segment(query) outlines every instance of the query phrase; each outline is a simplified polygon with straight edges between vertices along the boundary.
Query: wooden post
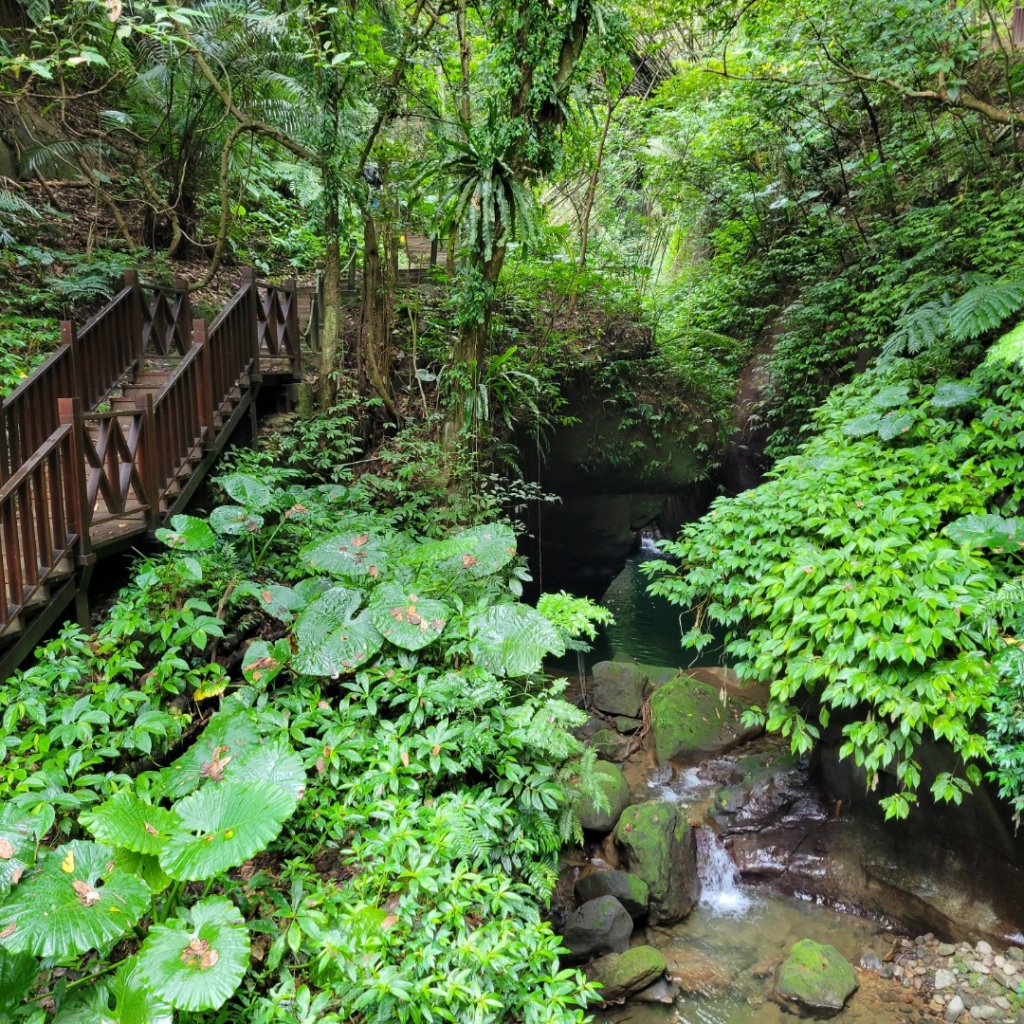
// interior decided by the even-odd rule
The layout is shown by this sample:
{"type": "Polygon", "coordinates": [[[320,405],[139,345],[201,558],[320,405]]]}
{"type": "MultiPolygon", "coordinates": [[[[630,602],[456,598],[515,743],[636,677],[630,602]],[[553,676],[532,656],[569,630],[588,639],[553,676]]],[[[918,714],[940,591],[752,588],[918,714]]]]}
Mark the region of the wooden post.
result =
{"type": "Polygon", "coordinates": [[[60,423],[71,425],[70,465],[68,469],[66,499],[69,504],[67,520],[75,524],[75,531],[78,537],[79,563],[83,565],[87,563],[91,554],[91,532],[92,509],[88,507],[86,472],[82,439],[85,428],[83,419],[81,398],[58,398],[58,415],[60,423]]]}
{"type": "Polygon", "coordinates": [[[0,400],[0,487],[10,477],[11,473],[9,447],[6,416],[2,402],[0,400]]]}
{"type": "Polygon", "coordinates": [[[200,347],[201,351],[197,363],[197,400],[204,430],[208,439],[212,435],[215,413],[210,349],[207,344],[208,332],[206,321],[200,317],[192,320],[192,334],[193,344],[200,347]]]}
{"type": "Polygon", "coordinates": [[[180,294],[178,315],[176,319],[182,330],[184,346],[183,355],[187,353],[190,340],[189,334],[192,324],[191,305],[188,280],[179,277],[173,279],[174,288],[180,294]]]}
{"type": "Polygon", "coordinates": [[[82,385],[89,383],[85,378],[91,377],[91,367],[80,366],[77,339],[77,332],[73,321],[60,320],[61,344],[69,346],[74,390],[73,397],[81,398],[84,393],[89,393],[91,388],[82,385]]]}
{"type": "Polygon", "coordinates": [[[437,236],[431,238],[429,265],[432,268],[436,267],[438,259],[439,246],[437,236]]]}
{"type": "Polygon", "coordinates": [[[131,306],[131,332],[136,354],[136,367],[141,370],[145,354],[146,340],[144,333],[144,322],[143,297],[140,285],[138,272],[134,270],[127,270],[124,275],[125,286],[132,289],[131,306]]]}
{"type": "Polygon", "coordinates": [[[261,380],[260,367],[260,339],[259,335],[261,306],[261,301],[254,268],[248,267],[242,269],[241,283],[248,285],[249,294],[251,351],[252,363],[250,371],[250,381],[257,384],[261,380]]]}
{"type": "Polygon", "coordinates": [[[298,313],[298,289],[296,279],[293,277],[284,282],[283,286],[288,296],[288,309],[285,336],[287,340],[288,352],[291,365],[292,375],[295,379],[299,379],[301,375],[301,340],[298,313]]]}
{"type": "Polygon", "coordinates": [[[154,531],[160,526],[162,519],[160,485],[157,456],[157,447],[159,443],[155,427],[154,399],[152,393],[147,393],[145,400],[142,437],[139,447],[141,459],[141,470],[140,474],[146,493],[146,501],[148,506],[147,519],[149,530],[154,531]]]}

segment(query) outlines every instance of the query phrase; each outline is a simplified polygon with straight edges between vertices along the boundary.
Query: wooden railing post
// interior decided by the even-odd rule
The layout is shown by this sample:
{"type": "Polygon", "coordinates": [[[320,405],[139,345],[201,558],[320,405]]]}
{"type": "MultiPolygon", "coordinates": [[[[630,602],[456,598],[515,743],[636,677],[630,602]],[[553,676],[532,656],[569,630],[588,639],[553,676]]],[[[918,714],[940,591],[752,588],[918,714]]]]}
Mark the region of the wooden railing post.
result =
{"type": "Polygon", "coordinates": [[[144,336],[144,322],[143,297],[137,270],[129,270],[124,272],[124,285],[132,290],[130,322],[131,321],[131,334],[136,353],[138,368],[142,367],[145,354],[146,340],[144,336]]]}
{"type": "Polygon", "coordinates": [[[76,327],[72,321],[60,320],[61,344],[69,346],[72,371],[72,380],[75,390],[71,397],[81,397],[82,393],[88,391],[88,387],[83,387],[83,374],[87,372],[87,368],[79,365],[79,356],[76,327]]]}
{"type": "MultiPolygon", "coordinates": [[[[241,283],[247,286],[249,294],[249,312],[252,366],[250,372],[250,380],[256,384],[261,380],[260,367],[260,337],[259,333],[260,325],[261,302],[255,269],[251,267],[242,268],[241,283]]],[[[267,331],[271,327],[268,322],[267,331]]]]}
{"type": "Polygon", "coordinates": [[[301,376],[301,340],[298,313],[298,288],[296,279],[293,277],[284,282],[283,287],[288,297],[288,308],[285,337],[293,377],[297,379],[301,376]]]}
{"type": "Polygon", "coordinates": [[[81,401],[78,397],[58,399],[58,415],[60,423],[71,425],[70,465],[66,482],[68,499],[70,505],[68,518],[75,524],[80,562],[85,564],[91,552],[91,540],[90,536],[92,509],[88,507],[85,459],[82,440],[84,425],[81,401]]]}
{"type": "MultiPolygon", "coordinates": [[[[189,331],[193,323],[189,287],[189,283],[186,279],[178,277],[173,280],[175,289],[181,294],[178,322],[183,325],[184,331],[189,331]]],[[[187,348],[189,339],[186,335],[184,339],[187,348]]]]}
{"type": "Polygon", "coordinates": [[[9,445],[7,432],[8,428],[7,419],[2,402],[0,400],[0,487],[9,478],[12,472],[10,461],[9,445]]]}
{"type": "Polygon", "coordinates": [[[192,320],[192,332],[193,344],[202,348],[198,361],[197,384],[197,398],[201,421],[206,430],[208,437],[212,435],[215,414],[210,350],[207,344],[208,332],[206,321],[200,317],[192,320]]]}
{"type": "Polygon", "coordinates": [[[142,438],[139,447],[141,464],[140,474],[146,494],[146,500],[148,507],[147,520],[149,531],[155,531],[161,524],[163,516],[162,512],[157,448],[160,442],[155,429],[154,396],[148,392],[145,401],[142,438]]]}

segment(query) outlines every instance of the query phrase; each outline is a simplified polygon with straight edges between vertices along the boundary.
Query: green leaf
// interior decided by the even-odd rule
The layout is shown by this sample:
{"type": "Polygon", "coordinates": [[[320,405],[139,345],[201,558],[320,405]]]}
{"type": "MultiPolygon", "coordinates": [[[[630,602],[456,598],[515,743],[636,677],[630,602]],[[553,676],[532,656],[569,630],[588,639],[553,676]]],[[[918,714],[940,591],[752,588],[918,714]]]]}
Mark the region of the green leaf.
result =
{"type": "Polygon", "coordinates": [[[15,1010],[21,1003],[23,998],[35,981],[39,968],[37,961],[33,956],[23,953],[12,953],[0,947],[0,1014],[15,1010]]]}
{"type": "Polygon", "coordinates": [[[270,784],[278,787],[289,801],[289,815],[293,812],[305,789],[306,778],[302,760],[284,739],[277,738],[249,749],[242,757],[233,760],[227,767],[224,774],[225,784],[239,782],[256,782],[270,784]]]}
{"type": "Polygon", "coordinates": [[[176,515],[171,518],[171,529],[161,528],[156,531],[156,538],[173,549],[181,551],[201,551],[211,549],[217,541],[209,525],[203,520],[189,515],[176,515]]]}
{"type": "Polygon", "coordinates": [[[544,657],[550,655],[561,656],[565,651],[565,644],[558,632],[546,618],[534,609],[524,605],[507,604],[491,607],[472,616],[469,621],[470,639],[470,651],[476,663],[498,676],[518,677],[540,671],[544,657]]]}
{"type": "Polygon", "coordinates": [[[256,640],[246,648],[242,663],[242,672],[247,681],[254,686],[265,687],[281,672],[291,657],[291,648],[286,638],[270,644],[263,640],[256,640]]]}
{"type": "Polygon", "coordinates": [[[210,526],[219,534],[229,536],[240,535],[244,533],[256,533],[264,526],[264,517],[237,505],[224,505],[214,508],[209,517],[210,526]]]}
{"type": "Polygon", "coordinates": [[[327,591],[300,616],[295,628],[295,638],[298,648],[293,658],[292,667],[297,671],[312,675],[337,677],[358,667],[378,652],[383,644],[383,638],[373,624],[367,610],[356,616],[362,599],[360,593],[341,587],[336,587],[327,591]]]}
{"type": "Polygon", "coordinates": [[[414,547],[408,557],[413,564],[420,563],[440,565],[443,569],[464,572],[475,578],[481,578],[495,573],[509,562],[515,555],[517,550],[515,534],[507,525],[496,523],[471,528],[444,540],[428,542],[414,547]]]}
{"type": "Polygon", "coordinates": [[[294,613],[302,611],[308,604],[310,599],[291,587],[277,584],[260,585],[252,583],[252,592],[257,599],[262,610],[268,614],[284,622],[290,622],[294,617],[294,613]]]}
{"type": "Polygon", "coordinates": [[[906,385],[894,385],[885,388],[876,393],[870,400],[871,406],[876,409],[892,409],[906,404],[909,399],[909,393],[906,385]]]}
{"type": "Polygon", "coordinates": [[[219,896],[212,896],[181,912],[181,916],[169,923],[152,927],[138,957],[138,968],[142,978],[151,991],[177,1009],[192,1011],[216,1009],[229,999],[243,979],[249,961],[249,941],[241,914],[229,900],[219,896]]]}
{"type": "Polygon", "coordinates": [[[161,868],[173,878],[181,880],[200,880],[213,877],[239,865],[265,848],[280,832],[284,822],[294,809],[294,802],[280,785],[270,782],[211,782],[178,802],[174,808],[182,823],[181,830],[171,837],[159,857],[161,868]]]}
{"type": "Polygon", "coordinates": [[[953,381],[939,384],[936,388],[930,404],[934,407],[942,409],[955,407],[966,404],[976,398],[980,392],[979,386],[967,381],[953,381]]]}
{"type": "Polygon", "coordinates": [[[842,427],[842,433],[848,436],[860,437],[878,432],[882,417],[876,413],[871,413],[860,416],[845,422],[842,427]]]}
{"type": "Polygon", "coordinates": [[[224,704],[211,718],[195,743],[180,757],[170,765],[160,771],[156,792],[169,799],[175,799],[191,792],[206,778],[224,777],[217,767],[224,757],[240,756],[248,747],[258,744],[260,737],[247,708],[234,700],[224,704]]]}
{"type": "Polygon", "coordinates": [[[878,428],[878,434],[881,439],[887,441],[907,432],[913,424],[913,416],[909,413],[900,413],[890,412],[881,418],[878,428]]]}
{"type": "Polygon", "coordinates": [[[337,534],[305,551],[303,556],[309,564],[328,573],[334,577],[346,580],[360,580],[378,577],[387,564],[386,546],[380,539],[365,532],[351,531],[337,534]]]}
{"type": "Polygon", "coordinates": [[[1005,518],[997,514],[971,515],[962,517],[948,525],[945,532],[955,544],[966,544],[973,548],[978,547],[1016,548],[1024,536],[1024,518],[1005,518]]]}
{"type": "Polygon", "coordinates": [[[217,482],[231,498],[248,509],[264,508],[271,504],[273,497],[273,493],[269,487],[257,478],[247,474],[236,473],[220,478],[217,482]]]}
{"type": "Polygon", "coordinates": [[[8,803],[0,811],[0,896],[7,892],[34,862],[35,854],[37,820],[34,815],[8,803]]]}
{"type": "Polygon", "coordinates": [[[173,880],[163,871],[156,856],[136,853],[122,848],[115,848],[114,855],[115,865],[126,872],[136,875],[144,881],[152,894],[156,895],[166,890],[173,880]]]}
{"type": "Polygon", "coordinates": [[[451,612],[450,608],[441,601],[422,598],[411,589],[392,584],[380,588],[374,592],[369,608],[372,623],[388,641],[406,650],[416,651],[426,646],[438,638],[444,630],[451,612]]]}
{"type": "Polygon", "coordinates": [[[173,1024],[173,1012],[171,1006],[146,989],[136,957],[131,957],[123,963],[110,983],[99,983],[96,988],[72,1001],[54,1019],[53,1024],[173,1024]]]}
{"type": "Polygon", "coordinates": [[[35,955],[62,957],[106,948],[134,925],[150,907],[150,893],[144,882],[120,868],[114,863],[112,847],[91,842],[73,841],[48,854],[38,872],[22,880],[6,903],[0,906],[0,935],[13,928],[0,942],[0,946],[12,952],[29,952],[35,955]]]}
{"type": "Polygon", "coordinates": [[[167,809],[144,801],[133,792],[125,790],[119,793],[101,805],[82,814],[79,822],[99,841],[140,854],[159,855],[170,835],[180,828],[180,822],[175,814],[167,809]]]}

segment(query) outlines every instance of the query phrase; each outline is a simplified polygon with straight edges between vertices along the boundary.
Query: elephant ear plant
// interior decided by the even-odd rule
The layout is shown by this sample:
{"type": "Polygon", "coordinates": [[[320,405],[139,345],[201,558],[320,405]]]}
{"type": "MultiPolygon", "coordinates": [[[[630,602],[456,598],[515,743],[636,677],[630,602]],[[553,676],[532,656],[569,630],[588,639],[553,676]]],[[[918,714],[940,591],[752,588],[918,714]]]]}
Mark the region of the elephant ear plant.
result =
{"type": "Polygon", "coordinates": [[[171,1020],[172,1010],[209,1010],[222,1006],[239,987],[249,965],[249,935],[239,909],[224,895],[195,896],[197,882],[206,894],[232,870],[268,847],[296,808],[306,781],[301,761],[284,740],[262,736],[259,719],[239,696],[226,699],[191,749],[166,768],[146,774],[78,818],[93,840],[73,840],[54,849],[38,848],[33,816],[8,805],[0,816],[0,1010],[13,1010],[36,979],[40,958],[74,967],[95,952],[110,959],[111,980],[96,985],[94,974],[82,979],[93,987],[67,999],[58,1017],[59,1023],[161,1024],[171,1020]],[[110,951],[131,947],[136,951],[117,960],[110,951]]]}

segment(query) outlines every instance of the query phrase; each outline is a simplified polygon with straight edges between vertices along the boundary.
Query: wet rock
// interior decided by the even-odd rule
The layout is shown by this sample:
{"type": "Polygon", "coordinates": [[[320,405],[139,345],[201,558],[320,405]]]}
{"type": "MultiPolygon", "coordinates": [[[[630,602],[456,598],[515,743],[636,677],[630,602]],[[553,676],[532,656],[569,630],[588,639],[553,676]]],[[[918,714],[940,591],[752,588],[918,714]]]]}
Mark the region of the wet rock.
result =
{"type": "Polygon", "coordinates": [[[948,957],[953,956],[956,952],[957,947],[951,943],[940,943],[937,948],[936,951],[939,956],[948,957]]]}
{"type": "Polygon", "coordinates": [[[651,697],[651,729],[654,750],[659,764],[672,760],[692,764],[717,755],[734,746],[742,739],[756,735],[756,730],[747,730],[738,721],[744,704],[734,695],[682,674],[655,689],[651,697]]]}
{"type": "Polygon", "coordinates": [[[586,968],[587,977],[602,985],[601,998],[607,1001],[620,999],[645,989],[664,974],[666,964],[662,954],[652,946],[640,945],[631,948],[625,952],[609,954],[591,962],[586,968]]]}
{"type": "Polygon", "coordinates": [[[563,941],[570,954],[569,959],[578,962],[599,954],[624,952],[628,947],[633,928],[632,918],[619,901],[612,896],[603,896],[585,903],[567,917],[563,932],[563,941]]]}
{"type": "Polygon", "coordinates": [[[777,971],[773,995],[786,1006],[824,1017],[833,1016],[841,1010],[849,997],[859,986],[853,969],[834,947],[806,939],[796,942],[777,971]]]}
{"type": "Polygon", "coordinates": [[[628,743],[616,732],[605,727],[593,733],[589,740],[589,744],[595,751],[598,757],[604,760],[621,763],[627,755],[628,743]]]}
{"type": "Polygon", "coordinates": [[[640,717],[640,711],[648,685],[648,677],[636,666],[627,662],[606,662],[593,665],[593,700],[596,707],[610,715],[617,716],[624,716],[635,719],[640,717]]]}
{"type": "Polygon", "coordinates": [[[877,971],[882,965],[881,959],[873,949],[868,948],[864,950],[860,957],[859,964],[862,969],[877,971]]]}
{"type": "Polygon", "coordinates": [[[583,875],[575,882],[575,895],[578,902],[582,904],[603,896],[614,896],[634,920],[647,914],[649,891],[646,882],[637,875],[619,870],[602,870],[583,875]]]}
{"type": "Polygon", "coordinates": [[[956,976],[952,971],[944,969],[940,969],[935,972],[933,987],[936,992],[952,987],[956,981],[956,976]]]}
{"type": "Polygon", "coordinates": [[[959,995],[955,995],[947,1004],[943,1012],[943,1019],[948,1022],[954,1022],[958,1020],[963,1013],[965,1008],[963,1000],[959,995]]]}
{"type": "Polygon", "coordinates": [[[649,917],[652,924],[674,923],[689,914],[698,901],[699,893],[695,833],[674,803],[656,800],[627,807],[619,819],[614,832],[616,842],[624,854],[627,867],[647,883],[649,890],[649,917]]]}
{"type": "Polygon", "coordinates": [[[710,957],[692,948],[672,946],[660,948],[666,960],[666,972],[669,979],[676,983],[681,992],[709,997],[720,994],[729,986],[731,979],[728,969],[710,957]]]}
{"type": "Polygon", "coordinates": [[[672,1004],[679,992],[679,987],[664,978],[637,993],[632,997],[635,1001],[642,1002],[666,1004],[672,1004]]]}
{"type": "Polygon", "coordinates": [[[621,734],[627,735],[635,733],[641,726],[640,720],[636,718],[623,716],[619,716],[614,719],[614,723],[617,731],[621,734]]]}
{"type": "Polygon", "coordinates": [[[595,765],[595,781],[607,804],[607,809],[599,808],[596,801],[584,794],[578,812],[581,825],[586,831],[606,833],[614,828],[622,812],[626,808],[630,797],[628,784],[620,768],[615,763],[598,760],[595,765]]]}

